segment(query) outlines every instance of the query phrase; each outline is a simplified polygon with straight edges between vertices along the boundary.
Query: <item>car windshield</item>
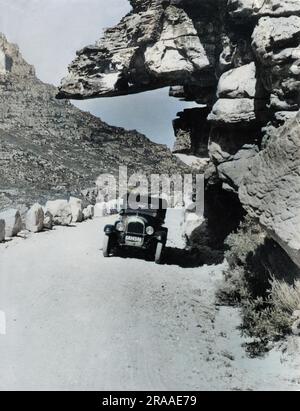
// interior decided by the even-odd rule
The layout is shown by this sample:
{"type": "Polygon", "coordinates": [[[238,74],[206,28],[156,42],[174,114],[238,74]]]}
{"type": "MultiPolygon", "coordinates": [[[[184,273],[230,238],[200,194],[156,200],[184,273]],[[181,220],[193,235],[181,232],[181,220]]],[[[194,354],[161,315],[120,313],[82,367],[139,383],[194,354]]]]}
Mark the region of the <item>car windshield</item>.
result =
{"type": "Polygon", "coordinates": [[[149,215],[155,217],[165,216],[167,207],[167,203],[163,200],[159,198],[143,197],[138,196],[135,198],[131,199],[129,195],[124,198],[124,209],[125,213],[136,213],[140,212],[140,213],[149,215]]]}
{"type": "Polygon", "coordinates": [[[127,207],[125,210],[126,213],[139,213],[137,212],[144,214],[150,215],[154,217],[158,216],[159,210],[151,209],[144,207],[133,208],[127,207]]]}

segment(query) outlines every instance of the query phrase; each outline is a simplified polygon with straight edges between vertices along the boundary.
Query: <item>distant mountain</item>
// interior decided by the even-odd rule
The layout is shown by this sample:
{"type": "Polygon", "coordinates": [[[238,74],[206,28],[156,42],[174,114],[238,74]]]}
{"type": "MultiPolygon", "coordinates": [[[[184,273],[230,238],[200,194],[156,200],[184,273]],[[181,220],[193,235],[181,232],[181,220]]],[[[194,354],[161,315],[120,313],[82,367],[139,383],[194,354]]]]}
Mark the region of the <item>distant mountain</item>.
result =
{"type": "Polygon", "coordinates": [[[129,131],[108,125],[96,117],[75,107],[68,101],[60,101],[55,98],[57,91],[55,87],[42,82],[36,77],[35,69],[24,60],[17,46],[8,42],[4,35],[0,35],[0,208],[13,204],[29,204],[33,201],[79,193],[83,189],[93,186],[96,178],[101,172],[117,174],[119,165],[127,165],[130,171],[142,171],[148,173],[171,173],[186,170],[185,166],[174,156],[166,146],[156,144],[136,131],[129,131]]]}

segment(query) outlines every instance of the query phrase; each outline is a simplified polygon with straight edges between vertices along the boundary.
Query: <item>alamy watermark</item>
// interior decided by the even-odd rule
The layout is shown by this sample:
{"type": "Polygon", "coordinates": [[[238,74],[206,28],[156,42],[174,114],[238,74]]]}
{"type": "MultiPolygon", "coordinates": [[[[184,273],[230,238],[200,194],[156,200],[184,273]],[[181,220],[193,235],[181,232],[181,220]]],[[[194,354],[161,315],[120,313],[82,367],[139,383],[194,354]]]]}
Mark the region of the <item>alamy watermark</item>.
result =
{"type": "Polygon", "coordinates": [[[103,174],[99,176],[96,182],[98,190],[98,202],[106,202],[110,201],[114,202],[123,201],[122,207],[135,210],[145,203],[145,198],[150,199],[149,207],[152,209],[167,208],[176,208],[193,207],[194,211],[199,215],[203,215],[204,211],[204,174],[174,174],[170,176],[165,174],[154,174],[148,175],[141,173],[137,173],[129,175],[127,166],[120,166],[118,178],[111,174],[103,174]]]}

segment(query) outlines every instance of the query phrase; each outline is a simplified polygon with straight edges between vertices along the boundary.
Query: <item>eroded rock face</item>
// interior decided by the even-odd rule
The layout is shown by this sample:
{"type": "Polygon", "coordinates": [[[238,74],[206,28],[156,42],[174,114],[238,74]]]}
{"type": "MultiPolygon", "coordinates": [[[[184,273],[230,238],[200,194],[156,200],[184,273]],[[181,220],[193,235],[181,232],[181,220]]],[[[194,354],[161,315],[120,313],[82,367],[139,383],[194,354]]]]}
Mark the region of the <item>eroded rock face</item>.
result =
{"type": "Polygon", "coordinates": [[[300,17],[296,16],[289,17],[272,18],[268,17],[261,18],[256,26],[252,37],[253,41],[252,45],[255,53],[260,64],[261,76],[262,81],[265,88],[270,94],[271,102],[271,108],[276,111],[285,111],[298,110],[300,102],[300,17]]]}
{"type": "Polygon", "coordinates": [[[239,196],[242,203],[250,215],[258,219],[260,223],[269,233],[286,251],[296,264],[300,267],[300,112],[296,118],[287,122],[280,130],[276,130],[270,140],[266,148],[256,156],[249,166],[240,186],[239,196]]]}

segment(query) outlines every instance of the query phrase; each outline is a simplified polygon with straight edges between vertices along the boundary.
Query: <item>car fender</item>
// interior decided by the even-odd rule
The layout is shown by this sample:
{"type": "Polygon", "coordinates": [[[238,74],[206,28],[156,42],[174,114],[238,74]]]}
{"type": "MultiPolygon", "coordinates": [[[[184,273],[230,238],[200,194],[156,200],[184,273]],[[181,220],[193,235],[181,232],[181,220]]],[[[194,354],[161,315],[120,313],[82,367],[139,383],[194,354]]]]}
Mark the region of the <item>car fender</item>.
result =
{"type": "Polygon", "coordinates": [[[109,236],[109,235],[117,233],[116,232],[116,230],[114,225],[106,225],[104,229],[105,234],[109,236]]]}
{"type": "Polygon", "coordinates": [[[163,243],[164,245],[167,241],[167,237],[168,231],[166,228],[166,230],[162,230],[155,233],[155,237],[157,240],[158,241],[163,243]]]}

